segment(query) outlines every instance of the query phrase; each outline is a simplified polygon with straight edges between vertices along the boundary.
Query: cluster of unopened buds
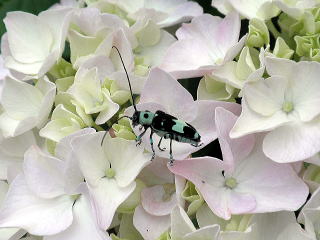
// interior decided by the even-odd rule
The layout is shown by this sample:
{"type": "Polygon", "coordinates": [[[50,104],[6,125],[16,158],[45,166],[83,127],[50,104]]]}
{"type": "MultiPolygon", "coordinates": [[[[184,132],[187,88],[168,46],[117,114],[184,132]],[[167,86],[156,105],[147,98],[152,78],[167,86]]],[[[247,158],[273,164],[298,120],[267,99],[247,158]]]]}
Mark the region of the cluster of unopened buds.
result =
{"type": "Polygon", "coordinates": [[[0,74],[1,86],[0,125],[0,240],[276,240],[320,240],[320,0],[213,0],[212,7],[220,17],[205,13],[198,3],[185,0],[63,0],[37,16],[23,12],[8,12],[4,21],[7,31],[1,39],[0,74]],[[198,87],[195,95],[188,87],[189,83],[198,87]]]}

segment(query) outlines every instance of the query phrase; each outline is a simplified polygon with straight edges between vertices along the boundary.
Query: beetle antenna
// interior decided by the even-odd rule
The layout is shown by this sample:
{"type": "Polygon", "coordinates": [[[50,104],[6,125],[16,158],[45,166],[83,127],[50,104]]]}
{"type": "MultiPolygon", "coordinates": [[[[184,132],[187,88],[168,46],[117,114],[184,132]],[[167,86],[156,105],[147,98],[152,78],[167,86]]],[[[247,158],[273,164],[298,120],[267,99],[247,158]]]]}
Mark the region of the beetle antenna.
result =
{"type": "Polygon", "coordinates": [[[116,46],[112,46],[112,48],[116,49],[116,50],[118,53],[124,69],[125,71],[129,86],[131,94],[133,106],[136,112],[137,110],[137,109],[134,101],[132,89],[131,84],[128,73],[123,60],[119,50],[116,46]]]}

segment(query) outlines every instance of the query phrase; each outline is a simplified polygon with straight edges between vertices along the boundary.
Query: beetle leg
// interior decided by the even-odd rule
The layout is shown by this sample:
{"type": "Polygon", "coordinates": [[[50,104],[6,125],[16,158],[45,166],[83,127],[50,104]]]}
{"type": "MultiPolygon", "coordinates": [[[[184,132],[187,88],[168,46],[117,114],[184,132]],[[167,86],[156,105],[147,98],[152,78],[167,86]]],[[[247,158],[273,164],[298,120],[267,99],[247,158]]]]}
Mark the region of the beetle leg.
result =
{"type": "Polygon", "coordinates": [[[140,145],[141,144],[143,135],[145,134],[148,128],[145,128],[145,129],[140,135],[136,137],[136,146],[140,145]]]}
{"type": "Polygon", "coordinates": [[[172,153],[172,138],[170,138],[170,153],[169,151],[170,155],[170,163],[169,161],[170,166],[173,166],[174,161],[172,153]]]}
{"type": "Polygon", "coordinates": [[[155,157],[155,151],[153,145],[153,138],[152,137],[154,133],[151,129],[150,138],[150,143],[153,154],[152,155],[151,162],[155,157]]]}
{"type": "Polygon", "coordinates": [[[158,144],[158,147],[160,151],[165,151],[166,148],[164,147],[165,148],[161,148],[161,145],[160,147],[163,137],[161,137],[158,144]]]}

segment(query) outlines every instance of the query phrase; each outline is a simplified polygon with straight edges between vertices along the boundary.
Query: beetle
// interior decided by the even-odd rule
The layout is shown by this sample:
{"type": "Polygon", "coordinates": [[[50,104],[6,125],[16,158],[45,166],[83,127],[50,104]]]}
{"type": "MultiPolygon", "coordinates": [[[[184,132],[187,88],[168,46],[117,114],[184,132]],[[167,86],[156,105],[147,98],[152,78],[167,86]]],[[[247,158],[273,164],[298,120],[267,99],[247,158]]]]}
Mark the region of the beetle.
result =
{"type": "Polygon", "coordinates": [[[164,151],[166,149],[161,147],[162,138],[170,140],[170,148],[169,152],[170,156],[170,165],[172,166],[174,162],[172,151],[172,140],[184,143],[188,143],[195,147],[199,147],[202,145],[201,140],[201,136],[193,126],[185,122],[180,120],[175,117],[164,112],[159,110],[154,113],[147,110],[145,111],[138,111],[136,105],[134,101],[132,89],[128,73],[125,66],[121,55],[119,49],[115,46],[111,47],[115,49],[118,53],[127,77],[133,105],[134,109],[134,112],[132,116],[123,116],[117,120],[124,118],[131,119],[133,128],[140,125],[140,131],[143,130],[136,138],[137,145],[140,145],[142,141],[142,138],[146,132],[149,128],[151,129],[150,138],[150,143],[153,154],[151,160],[155,159],[155,153],[153,141],[153,133],[157,134],[160,138],[157,146],[160,151],[164,151]]]}

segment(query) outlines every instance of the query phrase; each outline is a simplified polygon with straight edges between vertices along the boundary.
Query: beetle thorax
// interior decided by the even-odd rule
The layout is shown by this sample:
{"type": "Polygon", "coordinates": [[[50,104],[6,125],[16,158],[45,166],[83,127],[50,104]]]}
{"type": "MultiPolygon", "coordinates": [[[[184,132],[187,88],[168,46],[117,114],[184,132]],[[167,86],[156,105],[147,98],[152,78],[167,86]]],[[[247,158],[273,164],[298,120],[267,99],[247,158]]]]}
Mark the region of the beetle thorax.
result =
{"type": "Polygon", "coordinates": [[[152,123],[153,119],[155,115],[154,113],[147,111],[141,111],[139,115],[139,124],[143,125],[144,126],[150,126],[152,123]]]}

